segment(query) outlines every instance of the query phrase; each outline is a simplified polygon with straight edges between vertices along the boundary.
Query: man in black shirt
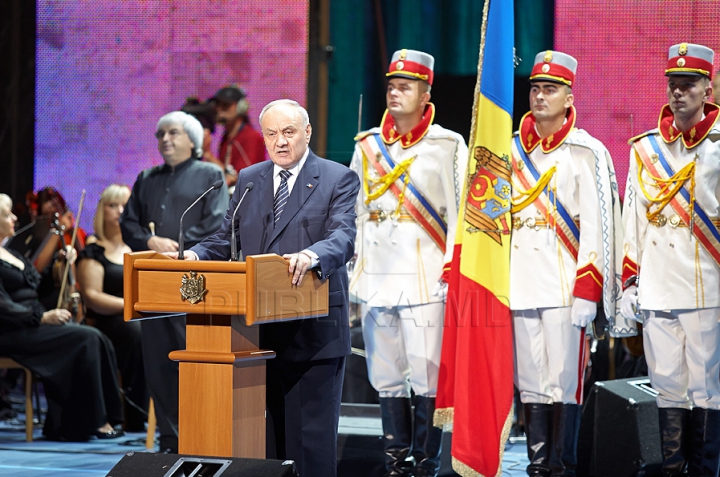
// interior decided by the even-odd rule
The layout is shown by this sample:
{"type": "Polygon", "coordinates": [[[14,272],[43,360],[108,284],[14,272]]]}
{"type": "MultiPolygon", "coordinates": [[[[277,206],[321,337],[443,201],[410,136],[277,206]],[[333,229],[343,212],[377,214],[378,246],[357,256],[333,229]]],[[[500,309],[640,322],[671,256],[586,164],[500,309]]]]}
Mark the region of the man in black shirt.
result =
{"type": "MultiPolygon", "coordinates": [[[[123,239],[134,251],[151,250],[159,252],[178,251],[179,218],[187,207],[191,204],[216,181],[223,178],[223,171],[215,165],[190,159],[202,157],[203,129],[198,120],[186,113],[175,111],[160,117],[156,131],[159,151],[165,164],[146,169],[139,174],[133,187],[131,196],[120,219],[123,239]]],[[[155,408],[160,435],[160,447],[162,451],[177,452],[178,394],[178,365],[167,357],[171,351],[185,349],[185,317],[176,317],[142,321],[143,357],[146,377],[155,408]]],[[[191,247],[220,228],[229,201],[227,188],[223,180],[222,190],[209,193],[184,216],[184,241],[186,246],[191,247]]]]}

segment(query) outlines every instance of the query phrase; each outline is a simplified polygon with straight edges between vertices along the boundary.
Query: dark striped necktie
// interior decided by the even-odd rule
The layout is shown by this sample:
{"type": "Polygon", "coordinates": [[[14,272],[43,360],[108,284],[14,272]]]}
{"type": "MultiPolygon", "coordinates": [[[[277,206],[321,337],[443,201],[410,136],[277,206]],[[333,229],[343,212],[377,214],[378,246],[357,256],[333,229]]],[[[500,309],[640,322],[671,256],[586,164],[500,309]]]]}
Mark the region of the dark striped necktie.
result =
{"type": "Polygon", "coordinates": [[[274,224],[276,224],[280,217],[288,200],[289,196],[288,179],[292,174],[286,170],[281,170],[280,175],[281,179],[280,184],[275,194],[273,210],[274,214],[274,224]]]}

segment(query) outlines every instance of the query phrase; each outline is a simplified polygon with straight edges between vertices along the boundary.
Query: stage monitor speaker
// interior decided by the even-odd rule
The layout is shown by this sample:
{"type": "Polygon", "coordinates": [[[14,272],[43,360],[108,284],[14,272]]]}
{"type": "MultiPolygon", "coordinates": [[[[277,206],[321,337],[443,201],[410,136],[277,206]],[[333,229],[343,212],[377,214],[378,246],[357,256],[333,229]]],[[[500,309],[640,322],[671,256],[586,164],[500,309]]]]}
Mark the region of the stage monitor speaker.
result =
{"type": "Polygon", "coordinates": [[[656,398],[657,392],[650,387],[649,378],[642,377],[595,383],[583,408],[578,447],[578,477],[648,477],[661,475],[662,454],[661,449],[656,398]]]}
{"type": "Polygon", "coordinates": [[[211,457],[133,452],[129,452],[108,472],[107,477],[252,477],[297,477],[298,475],[293,461],[270,460],[226,457],[211,457]]]}

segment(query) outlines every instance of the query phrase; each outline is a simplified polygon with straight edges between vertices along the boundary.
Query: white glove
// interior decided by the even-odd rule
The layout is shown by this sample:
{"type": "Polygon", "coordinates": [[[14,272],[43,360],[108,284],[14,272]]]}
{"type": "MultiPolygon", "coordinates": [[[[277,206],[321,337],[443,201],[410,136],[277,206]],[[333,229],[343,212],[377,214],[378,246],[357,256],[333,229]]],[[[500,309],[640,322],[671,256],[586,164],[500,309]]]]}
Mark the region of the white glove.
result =
{"type": "Polygon", "coordinates": [[[448,288],[448,284],[440,279],[434,287],[431,293],[432,296],[436,296],[441,298],[444,303],[447,295],[448,288]]]}
{"type": "Polygon", "coordinates": [[[597,303],[579,297],[575,297],[571,310],[571,316],[572,324],[581,328],[585,327],[595,318],[597,311],[597,303]]]}
{"type": "Polygon", "coordinates": [[[643,320],[638,308],[638,294],[636,286],[631,286],[624,290],[621,300],[620,309],[621,313],[624,318],[641,323],[643,320]]]}

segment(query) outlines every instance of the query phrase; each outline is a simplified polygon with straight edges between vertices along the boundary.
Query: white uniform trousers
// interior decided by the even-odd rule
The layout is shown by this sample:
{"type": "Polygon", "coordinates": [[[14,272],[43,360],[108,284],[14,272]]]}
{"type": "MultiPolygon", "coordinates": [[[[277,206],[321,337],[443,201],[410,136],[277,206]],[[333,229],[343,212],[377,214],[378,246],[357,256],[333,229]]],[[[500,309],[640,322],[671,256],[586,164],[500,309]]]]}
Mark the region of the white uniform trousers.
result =
{"type": "Polygon", "coordinates": [[[369,379],[371,384],[379,393],[380,397],[411,397],[411,388],[417,396],[436,397],[440,362],[444,316],[444,304],[439,302],[414,306],[374,307],[362,306],[363,330],[369,379]]]}
{"type": "Polygon", "coordinates": [[[584,371],[585,330],[572,325],[570,307],[521,310],[513,310],[515,354],[515,381],[523,403],[551,404],[555,402],[567,404],[582,404],[582,387],[584,371]]]}
{"type": "Polygon", "coordinates": [[[689,409],[694,406],[715,410],[720,409],[720,325],[720,307],[694,310],[644,311],[645,319],[643,326],[644,349],[652,387],[658,391],[657,406],[663,408],[682,408],[689,409]]]}

